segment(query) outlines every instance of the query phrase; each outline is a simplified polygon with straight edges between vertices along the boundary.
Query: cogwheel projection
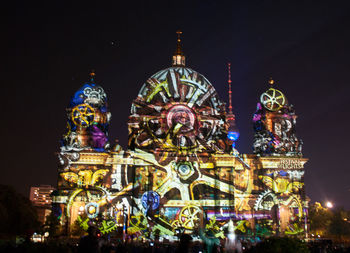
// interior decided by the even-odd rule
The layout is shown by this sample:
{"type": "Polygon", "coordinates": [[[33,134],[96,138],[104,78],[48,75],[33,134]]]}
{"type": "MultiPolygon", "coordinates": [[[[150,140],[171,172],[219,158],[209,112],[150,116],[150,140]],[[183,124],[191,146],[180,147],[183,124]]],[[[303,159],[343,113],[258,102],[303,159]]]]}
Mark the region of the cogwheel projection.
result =
{"type": "Polygon", "coordinates": [[[278,204],[278,200],[276,195],[271,191],[270,190],[266,190],[266,191],[260,194],[255,203],[254,208],[256,210],[271,210],[274,205],[278,204]]]}
{"type": "Polygon", "coordinates": [[[81,104],[83,105],[79,105],[73,108],[71,118],[75,125],[82,127],[87,127],[93,122],[95,115],[94,110],[90,105],[86,104],[81,104]]]}
{"type": "Polygon", "coordinates": [[[180,213],[179,214],[179,221],[182,226],[187,229],[193,229],[197,227],[198,227],[200,220],[200,215],[202,212],[201,208],[197,206],[193,205],[188,205],[181,209],[180,213]]]}
{"type": "Polygon", "coordinates": [[[214,88],[205,77],[189,68],[178,67],[174,67],[160,71],[147,80],[141,89],[137,97],[133,102],[129,119],[129,147],[134,146],[141,149],[156,148],[160,148],[170,150],[184,149],[193,151],[202,150],[223,149],[217,143],[221,135],[225,133],[224,125],[225,121],[224,110],[224,105],[220,100],[214,88]]]}
{"type": "Polygon", "coordinates": [[[265,108],[271,111],[276,111],[280,109],[284,106],[286,101],[285,97],[282,92],[276,89],[272,88],[269,89],[261,95],[261,99],[260,97],[261,102],[265,108]]]}

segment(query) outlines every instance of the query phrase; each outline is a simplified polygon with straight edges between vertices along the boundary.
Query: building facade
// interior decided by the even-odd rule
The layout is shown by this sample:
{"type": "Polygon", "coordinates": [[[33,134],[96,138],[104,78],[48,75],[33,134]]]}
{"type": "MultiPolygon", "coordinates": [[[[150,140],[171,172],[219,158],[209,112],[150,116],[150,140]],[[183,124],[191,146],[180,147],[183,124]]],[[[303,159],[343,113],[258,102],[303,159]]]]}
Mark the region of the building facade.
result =
{"type": "Polygon", "coordinates": [[[302,141],[297,138],[295,128],[297,116],[283,93],[274,87],[272,82],[259,99],[253,118],[254,131],[253,154],[240,154],[233,145],[238,136],[231,104],[228,114],[213,85],[201,74],[185,66],[185,59],[178,37],[178,45],[173,57],[173,66],[155,73],[145,82],[132,104],[128,124],[129,135],[128,148],[124,151],[119,144],[110,145],[108,138],[108,128],[111,117],[107,104],[107,97],[102,87],[95,83],[93,72],[90,81],[85,84],[73,96],[67,111],[67,130],[61,142],[61,150],[58,155],[61,165],[59,169],[58,192],[54,198],[53,210],[69,233],[77,221],[84,230],[90,225],[98,226],[103,234],[123,231],[123,235],[142,237],[147,239],[162,238],[173,239],[179,231],[194,235],[202,223],[218,237],[223,237],[228,231],[247,236],[266,236],[277,234],[306,235],[307,204],[304,189],[304,166],[308,159],[302,157],[302,141]]]}
{"type": "Polygon", "coordinates": [[[41,186],[31,187],[30,192],[30,199],[34,206],[51,206],[52,202],[52,195],[51,197],[52,192],[56,189],[53,186],[49,185],[39,185],[41,186]]]}
{"type": "Polygon", "coordinates": [[[38,216],[38,220],[43,224],[45,223],[46,219],[47,216],[51,214],[52,196],[53,191],[55,191],[55,188],[50,185],[39,185],[41,186],[31,187],[30,192],[30,196],[29,198],[36,210],[38,216]]]}

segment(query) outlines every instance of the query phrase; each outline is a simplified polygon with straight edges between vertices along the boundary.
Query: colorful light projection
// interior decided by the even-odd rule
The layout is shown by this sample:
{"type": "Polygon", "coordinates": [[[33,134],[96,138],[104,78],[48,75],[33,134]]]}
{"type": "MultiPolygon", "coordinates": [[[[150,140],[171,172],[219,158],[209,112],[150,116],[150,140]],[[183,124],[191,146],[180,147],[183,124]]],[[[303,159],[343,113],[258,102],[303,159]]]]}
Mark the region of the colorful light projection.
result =
{"type": "MultiPolygon", "coordinates": [[[[133,102],[128,124],[129,132],[129,149],[124,151],[119,146],[110,151],[105,146],[103,153],[96,145],[84,146],[81,142],[78,149],[64,148],[59,155],[61,164],[59,188],[66,207],[65,218],[70,225],[77,219],[85,230],[89,224],[96,224],[103,233],[110,233],[123,226],[125,234],[151,239],[158,237],[175,238],[177,231],[193,234],[197,231],[201,219],[205,220],[207,230],[211,230],[217,237],[223,237],[230,225],[236,234],[258,236],[280,233],[291,234],[299,234],[304,231],[305,203],[303,176],[303,166],[307,159],[298,158],[300,154],[293,149],[285,151],[289,159],[273,156],[285,146],[274,147],[269,154],[265,146],[256,150],[265,156],[249,155],[242,155],[232,148],[227,136],[229,126],[225,116],[225,109],[214,88],[205,77],[190,69],[182,67],[173,67],[161,71],[151,77],[142,87],[137,98],[133,102]]],[[[281,95],[277,94],[278,105],[266,103],[254,116],[255,127],[262,126],[256,133],[276,134],[275,141],[279,136],[286,137],[277,140],[288,141],[295,137],[293,129],[277,131],[281,120],[290,120],[293,125],[296,117],[287,105],[279,101],[281,95]],[[268,119],[273,119],[273,128],[267,128],[268,119]]],[[[77,130],[87,129],[96,122],[96,114],[92,120],[91,110],[87,104],[96,112],[102,109],[90,101],[104,101],[101,96],[95,100],[78,100],[76,114],[71,109],[68,121],[72,121],[77,130]],[[86,118],[79,121],[80,116],[86,118]]]]}
{"type": "MultiPolygon", "coordinates": [[[[89,225],[93,224],[98,227],[102,234],[114,231],[119,226],[124,223],[125,217],[125,207],[122,202],[115,200],[121,193],[120,192],[112,194],[112,192],[109,188],[111,181],[111,171],[103,166],[93,166],[85,164],[73,165],[68,169],[63,170],[60,174],[59,186],[60,190],[67,193],[65,217],[71,221],[77,220],[83,229],[87,229],[89,225]]],[[[82,155],[87,161],[92,159],[96,161],[96,155],[100,155],[100,153],[86,153],[82,155]]]]}
{"type": "MultiPolygon", "coordinates": [[[[136,204],[132,208],[132,213],[136,214],[136,217],[145,216],[149,228],[156,224],[162,235],[174,235],[176,229],[183,229],[188,233],[193,232],[197,227],[201,215],[205,217],[210,213],[220,214],[219,209],[224,207],[225,211],[233,213],[235,204],[239,205],[236,209],[251,209],[244,202],[234,201],[235,194],[241,194],[241,196],[249,193],[251,185],[251,176],[248,169],[244,170],[237,174],[246,179],[246,182],[240,182],[241,189],[237,189],[233,183],[232,168],[221,168],[214,169],[214,163],[210,162],[203,164],[193,159],[189,161],[170,162],[168,165],[162,165],[157,162],[155,155],[140,151],[136,151],[131,154],[138,163],[147,163],[149,166],[132,166],[135,170],[135,179],[140,187],[134,188],[134,192],[133,196],[136,204]]],[[[183,159],[186,157],[177,157],[183,159]]],[[[230,216],[225,219],[229,220],[230,216]]]]}
{"type": "MultiPolygon", "coordinates": [[[[249,186],[251,182],[246,183],[247,192],[236,189],[233,183],[232,167],[217,168],[211,153],[230,153],[232,144],[226,139],[228,125],[226,124],[224,104],[220,101],[214,88],[205,77],[189,68],[181,67],[173,67],[161,71],[150,77],[141,89],[137,98],[133,102],[128,124],[129,128],[129,140],[130,156],[146,166],[134,166],[136,182],[141,186],[133,192],[136,205],[131,212],[136,213],[136,217],[147,217],[144,222],[149,220],[156,225],[162,235],[174,235],[175,230],[181,228],[188,232],[192,231],[199,225],[198,221],[201,214],[206,216],[207,212],[217,212],[216,209],[222,206],[229,211],[234,212],[234,194],[249,194],[249,186]],[[154,196],[150,202],[139,201],[146,196],[154,196]],[[153,205],[160,203],[156,210],[153,205]]],[[[248,168],[244,168],[242,173],[248,174],[248,181],[250,181],[248,168]]]]}
{"type": "MultiPolygon", "coordinates": [[[[260,96],[260,103],[257,104],[257,110],[254,115],[253,119],[255,132],[253,145],[254,153],[261,155],[275,155],[298,156],[302,156],[302,141],[297,138],[295,132],[296,118],[297,118],[293,106],[288,104],[287,100],[282,92],[276,89],[271,87],[260,96]]],[[[275,82],[270,79],[271,86],[275,82]]]]}
{"type": "MultiPolygon", "coordinates": [[[[137,98],[133,102],[131,109],[131,114],[128,125],[129,129],[129,148],[133,150],[136,148],[147,151],[151,150],[158,150],[186,154],[186,152],[193,153],[199,151],[216,151],[221,152],[228,151],[229,147],[225,143],[223,136],[228,134],[225,128],[225,113],[224,104],[220,101],[214,88],[205,77],[189,68],[179,67],[173,67],[161,71],[150,77],[140,90],[137,98]]],[[[166,159],[165,156],[159,159],[166,159]]]]}
{"type": "Polygon", "coordinates": [[[304,185],[302,177],[304,173],[298,170],[264,170],[263,175],[258,176],[259,180],[265,185],[265,191],[259,194],[259,196],[255,203],[255,211],[266,210],[272,211],[272,219],[280,232],[281,230],[286,234],[296,234],[304,232],[304,227],[303,220],[305,216],[303,209],[305,205],[301,198],[304,197],[303,190],[304,185]]]}
{"type": "Polygon", "coordinates": [[[64,136],[61,142],[61,151],[70,151],[93,150],[101,152],[106,150],[109,146],[107,135],[109,123],[111,116],[110,112],[108,112],[106,94],[101,86],[96,85],[93,78],[95,74],[91,72],[91,81],[83,85],[74,95],[71,99],[69,107],[67,109],[67,132],[64,136]]]}

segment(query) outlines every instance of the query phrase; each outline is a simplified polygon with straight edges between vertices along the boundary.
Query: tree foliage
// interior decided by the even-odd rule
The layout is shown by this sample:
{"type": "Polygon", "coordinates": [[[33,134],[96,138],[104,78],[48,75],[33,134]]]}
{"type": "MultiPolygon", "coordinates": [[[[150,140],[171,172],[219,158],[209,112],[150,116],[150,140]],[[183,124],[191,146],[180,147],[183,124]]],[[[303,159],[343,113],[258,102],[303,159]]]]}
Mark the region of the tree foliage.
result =
{"type": "Polygon", "coordinates": [[[255,246],[248,251],[249,253],[253,253],[257,252],[262,253],[296,253],[294,252],[303,253],[308,253],[309,251],[306,244],[300,240],[295,238],[285,237],[271,237],[260,243],[255,246]]]}
{"type": "Polygon", "coordinates": [[[0,185],[0,233],[4,236],[27,235],[34,232],[35,230],[39,228],[39,224],[37,214],[35,209],[32,205],[29,199],[16,192],[12,187],[4,185],[0,185]]]}
{"type": "Polygon", "coordinates": [[[334,211],[329,224],[328,231],[329,235],[333,236],[339,239],[345,239],[346,237],[350,237],[350,229],[349,216],[349,212],[347,212],[342,209],[339,209],[334,211]]]}
{"type": "Polygon", "coordinates": [[[335,238],[341,239],[350,238],[350,215],[349,211],[346,211],[340,208],[334,210],[327,208],[322,207],[320,203],[316,202],[310,206],[309,213],[310,229],[310,233],[316,236],[335,238]]]}
{"type": "Polygon", "coordinates": [[[46,220],[44,226],[44,232],[48,232],[50,238],[53,238],[59,235],[60,229],[60,222],[58,218],[51,212],[47,217],[46,215],[46,220]]]}
{"type": "Polygon", "coordinates": [[[309,211],[310,231],[312,234],[317,235],[324,236],[328,233],[328,229],[331,222],[332,215],[333,215],[331,210],[323,207],[322,206],[319,202],[315,202],[314,204],[310,206],[309,211]]]}

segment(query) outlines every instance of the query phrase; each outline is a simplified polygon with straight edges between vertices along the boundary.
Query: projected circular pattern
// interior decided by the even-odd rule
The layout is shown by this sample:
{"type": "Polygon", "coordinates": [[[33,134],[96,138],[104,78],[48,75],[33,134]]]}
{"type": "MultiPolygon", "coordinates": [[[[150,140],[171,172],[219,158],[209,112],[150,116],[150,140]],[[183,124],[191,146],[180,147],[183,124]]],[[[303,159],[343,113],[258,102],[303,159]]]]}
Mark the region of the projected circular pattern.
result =
{"type": "Polygon", "coordinates": [[[99,208],[98,204],[94,202],[92,202],[88,203],[85,207],[85,211],[87,215],[90,219],[96,218],[99,213],[99,208]]]}
{"type": "Polygon", "coordinates": [[[169,129],[173,128],[174,127],[179,127],[179,132],[183,134],[191,131],[194,130],[196,121],[195,115],[192,111],[191,109],[186,106],[182,105],[176,105],[171,108],[167,114],[167,124],[169,129]]]}
{"type": "Polygon", "coordinates": [[[150,208],[153,210],[157,209],[159,206],[159,200],[160,202],[159,194],[153,191],[149,191],[144,193],[141,199],[143,208],[146,210],[147,210],[150,208]]]}
{"type": "Polygon", "coordinates": [[[86,104],[82,104],[74,107],[72,110],[71,118],[75,125],[82,127],[88,127],[94,120],[95,115],[95,111],[90,105],[86,104]]]}
{"type": "Polygon", "coordinates": [[[272,111],[276,111],[282,108],[286,101],[284,94],[280,91],[276,89],[272,88],[271,88],[265,92],[261,95],[260,100],[264,107],[269,110],[272,111]]]}
{"type": "Polygon", "coordinates": [[[215,90],[206,78],[200,74],[188,68],[177,67],[173,67],[160,71],[147,80],[141,89],[137,98],[133,102],[129,119],[129,145],[135,144],[137,148],[146,149],[162,148],[173,150],[184,149],[193,151],[195,150],[222,149],[222,147],[215,146],[220,134],[224,128],[224,121],[225,113],[223,104],[219,99],[215,90]]]}
{"type": "Polygon", "coordinates": [[[193,205],[188,205],[181,210],[179,216],[179,221],[182,226],[187,229],[193,229],[199,225],[200,217],[200,215],[202,212],[201,208],[197,206],[193,205]]]}

